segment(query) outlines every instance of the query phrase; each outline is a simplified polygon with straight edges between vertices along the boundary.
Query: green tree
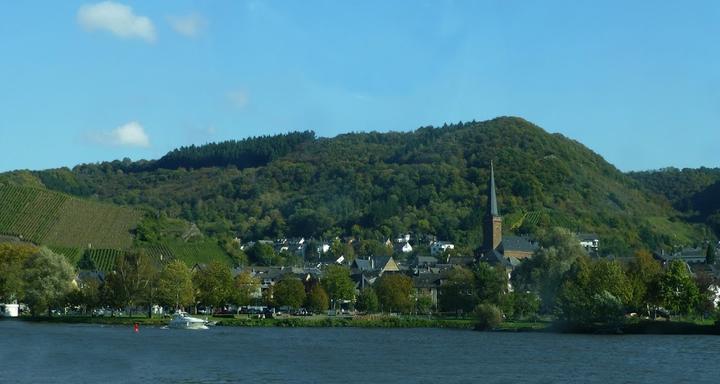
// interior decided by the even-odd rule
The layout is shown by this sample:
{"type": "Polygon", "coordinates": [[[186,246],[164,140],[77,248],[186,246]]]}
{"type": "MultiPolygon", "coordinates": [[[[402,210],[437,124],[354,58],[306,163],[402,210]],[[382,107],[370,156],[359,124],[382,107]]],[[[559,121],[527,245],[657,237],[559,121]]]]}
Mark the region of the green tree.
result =
{"type": "Polygon", "coordinates": [[[627,274],[632,292],[630,306],[634,310],[639,311],[648,312],[651,306],[655,306],[659,304],[659,280],[662,273],[662,268],[659,262],[653,259],[652,255],[648,251],[642,250],[635,253],[633,261],[628,266],[627,274]]]}
{"type": "Polygon", "coordinates": [[[447,279],[441,287],[440,292],[439,304],[442,310],[448,312],[459,312],[470,313],[474,309],[478,302],[478,298],[476,292],[475,275],[470,269],[460,267],[452,269],[449,273],[447,279]]]}
{"type": "Polygon", "coordinates": [[[307,296],[306,301],[306,306],[309,311],[316,313],[320,313],[328,309],[329,305],[329,299],[328,295],[325,290],[321,285],[314,285],[307,296]]]}
{"type": "Polygon", "coordinates": [[[432,313],[433,309],[433,305],[432,298],[426,295],[422,295],[416,299],[416,312],[419,314],[426,314],[428,315],[432,313]]]}
{"type": "Polygon", "coordinates": [[[355,307],[358,311],[369,313],[376,313],[379,309],[379,301],[374,289],[367,287],[362,290],[358,296],[357,301],[355,307]]]}
{"type": "Polygon", "coordinates": [[[67,304],[81,307],[84,314],[92,313],[93,310],[101,305],[101,289],[102,285],[98,279],[94,277],[90,277],[78,281],[77,287],[71,290],[71,291],[67,296],[67,304]]]}
{"type": "Polygon", "coordinates": [[[30,306],[33,316],[45,310],[51,315],[51,308],[58,305],[72,289],[72,282],[75,272],[64,256],[56,254],[47,248],[43,247],[37,252],[29,256],[24,262],[22,276],[25,283],[25,288],[23,301],[30,306]]]}
{"type": "Polygon", "coordinates": [[[193,281],[197,293],[196,295],[197,303],[214,308],[219,308],[231,301],[232,299],[233,280],[231,271],[228,265],[217,261],[212,261],[204,268],[197,271],[194,276],[193,281]]]}
{"type": "Polygon", "coordinates": [[[271,245],[257,242],[248,250],[247,255],[252,263],[265,266],[269,266],[272,265],[276,258],[275,251],[271,245]]]}
{"type": "Polygon", "coordinates": [[[28,257],[38,252],[38,249],[34,246],[23,244],[1,243],[0,246],[0,302],[13,303],[23,296],[24,285],[23,272],[23,266],[28,257]]]}
{"type": "Polygon", "coordinates": [[[279,306],[287,306],[293,308],[298,308],[302,305],[306,298],[305,288],[301,280],[292,276],[287,275],[277,282],[273,288],[273,295],[275,304],[279,306]]]}
{"type": "Polygon", "coordinates": [[[411,311],[414,305],[413,292],[413,286],[412,279],[406,275],[387,273],[381,276],[375,283],[375,289],[381,309],[388,312],[400,312],[407,313],[411,311]]]}
{"type": "Polygon", "coordinates": [[[476,265],[473,271],[475,279],[476,288],[476,292],[479,302],[491,303],[497,305],[501,304],[508,289],[508,281],[507,274],[504,268],[499,266],[495,267],[485,262],[481,262],[476,265]]]}
{"type": "Polygon", "coordinates": [[[684,262],[677,260],[672,260],[659,280],[659,294],[662,305],[673,313],[686,315],[692,312],[700,300],[700,294],[698,288],[693,279],[687,266],[684,262]]]}
{"type": "Polygon", "coordinates": [[[195,291],[192,278],[192,273],[185,263],[179,260],[173,260],[162,270],[159,276],[158,287],[158,298],[160,303],[166,306],[171,306],[176,309],[184,309],[195,304],[195,291]]]}
{"type": "Polygon", "coordinates": [[[338,239],[334,239],[331,245],[330,251],[333,259],[337,260],[341,257],[343,257],[345,262],[350,262],[355,259],[355,253],[354,249],[351,244],[345,243],[338,239]]]}
{"type": "Polygon", "coordinates": [[[329,265],[325,268],[322,280],[322,284],[328,295],[334,308],[340,302],[346,300],[354,300],[355,286],[351,278],[349,269],[343,266],[337,265],[329,265]]]}
{"type": "Polygon", "coordinates": [[[517,320],[521,320],[534,317],[538,313],[540,306],[540,299],[536,293],[528,291],[523,292],[513,291],[508,296],[510,311],[512,319],[517,320]]]}
{"type": "Polygon", "coordinates": [[[474,309],[473,314],[476,321],[475,328],[479,330],[491,330],[497,328],[502,322],[502,311],[496,305],[488,303],[481,303],[474,309]]]}
{"type": "Polygon", "coordinates": [[[140,251],[126,252],[116,258],[113,271],[106,275],[105,296],[109,303],[114,308],[127,306],[131,313],[136,305],[147,304],[149,309],[152,305],[153,295],[156,290],[157,276],[157,270],[155,265],[145,253],[141,249],[140,251]]]}
{"type": "Polygon", "coordinates": [[[260,280],[252,275],[249,271],[243,271],[234,278],[234,300],[237,305],[243,306],[252,304],[258,299],[257,294],[260,289],[260,280]]]}
{"type": "Polygon", "coordinates": [[[714,265],[716,261],[716,253],[714,248],[712,244],[708,244],[706,251],[706,264],[710,265],[714,265]]]}
{"type": "Polygon", "coordinates": [[[514,270],[512,276],[513,286],[520,291],[529,291],[536,292],[541,300],[541,312],[551,313],[555,307],[555,301],[564,278],[565,273],[570,269],[577,259],[586,255],[575,236],[567,230],[560,228],[554,228],[549,231],[541,234],[540,239],[541,248],[537,250],[531,258],[523,259],[519,267],[514,270]]]}
{"type": "Polygon", "coordinates": [[[556,312],[559,319],[576,324],[586,324],[598,322],[615,324],[622,321],[625,313],[625,306],[631,300],[632,288],[620,264],[614,261],[598,260],[591,260],[585,256],[577,260],[570,271],[566,274],[565,279],[558,294],[556,312]]]}

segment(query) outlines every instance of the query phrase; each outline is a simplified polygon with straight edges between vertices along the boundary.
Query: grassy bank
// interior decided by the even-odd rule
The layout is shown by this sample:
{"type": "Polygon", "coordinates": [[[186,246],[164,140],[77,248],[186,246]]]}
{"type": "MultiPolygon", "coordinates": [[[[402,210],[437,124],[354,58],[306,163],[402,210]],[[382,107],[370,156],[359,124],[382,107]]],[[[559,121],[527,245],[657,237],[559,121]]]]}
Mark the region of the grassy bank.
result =
{"type": "MultiPolygon", "coordinates": [[[[440,328],[473,329],[473,321],[465,319],[453,319],[383,316],[363,317],[334,317],[318,316],[305,318],[301,317],[289,317],[266,319],[261,319],[245,317],[222,318],[211,317],[207,320],[216,321],[217,326],[266,327],[351,327],[374,328],[440,328]]],[[[125,317],[53,316],[55,317],[20,317],[21,320],[41,322],[62,323],[78,323],[116,325],[132,325],[136,323],[141,325],[158,326],[168,325],[169,318],[125,317]]]]}
{"type": "MultiPolygon", "coordinates": [[[[256,327],[283,327],[287,328],[310,327],[348,327],[371,328],[425,328],[474,329],[474,321],[470,319],[413,317],[409,316],[372,316],[338,317],[319,316],[307,317],[287,317],[266,319],[239,317],[208,317],[219,326],[256,327]]],[[[664,321],[638,320],[616,325],[598,324],[572,324],[556,322],[504,322],[494,331],[507,332],[544,332],[590,334],[656,334],[679,335],[720,335],[720,327],[709,321],[664,321]]],[[[57,316],[53,317],[21,317],[20,320],[57,323],[76,323],[132,326],[136,323],[146,326],[163,326],[168,324],[169,319],[160,317],[148,318],[143,316],[133,317],[108,317],[57,316]]]]}

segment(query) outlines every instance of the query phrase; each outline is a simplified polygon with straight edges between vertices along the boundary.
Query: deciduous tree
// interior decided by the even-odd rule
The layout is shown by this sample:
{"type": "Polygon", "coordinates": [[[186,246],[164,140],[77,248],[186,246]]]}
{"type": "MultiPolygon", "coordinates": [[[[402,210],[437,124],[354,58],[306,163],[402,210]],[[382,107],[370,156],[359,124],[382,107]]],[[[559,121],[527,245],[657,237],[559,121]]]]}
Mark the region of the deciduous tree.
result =
{"type": "Polygon", "coordinates": [[[329,299],[327,294],[324,289],[321,285],[315,285],[310,291],[306,299],[306,306],[308,310],[315,313],[319,313],[324,311],[328,309],[329,305],[329,299]]]}
{"type": "Polygon", "coordinates": [[[195,291],[192,279],[192,273],[185,263],[179,260],[173,260],[163,269],[159,276],[158,287],[158,298],[161,304],[174,307],[176,309],[184,309],[194,304],[195,300],[195,291]]]}
{"type": "Polygon", "coordinates": [[[71,289],[75,271],[72,266],[68,263],[64,256],[56,254],[47,248],[43,247],[37,252],[27,257],[23,265],[23,271],[22,276],[25,283],[25,289],[23,301],[29,305],[33,314],[37,314],[47,309],[49,316],[52,307],[58,305],[59,303],[71,289]]]}
{"type": "Polygon", "coordinates": [[[388,312],[402,312],[406,313],[411,311],[414,304],[413,295],[413,286],[412,279],[406,275],[387,273],[381,276],[376,282],[374,288],[378,298],[381,309],[388,312]]]}
{"type": "Polygon", "coordinates": [[[273,288],[274,301],[277,306],[287,306],[293,308],[299,308],[305,300],[306,296],[304,285],[298,278],[290,276],[286,276],[277,282],[273,288]]]}
{"type": "Polygon", "coordinates": [[[324,271],[322,279],[322,284],[325,289],[334,308],[337,303],[344,300],[354,300],[355,286],[351,278],[349,269],[343,266],[337,265],[328,265],[324,271]]]}
{"type": "Polygon", "coordinates": [[[219,308],[231,301],[233,285],[232,273],[228,265],[222,263],[217,261],[212,261],[206,267],[196,271],[193,281],[197,293],[196,296],[198,304],[200,304],[214,308],[219,308]]]}

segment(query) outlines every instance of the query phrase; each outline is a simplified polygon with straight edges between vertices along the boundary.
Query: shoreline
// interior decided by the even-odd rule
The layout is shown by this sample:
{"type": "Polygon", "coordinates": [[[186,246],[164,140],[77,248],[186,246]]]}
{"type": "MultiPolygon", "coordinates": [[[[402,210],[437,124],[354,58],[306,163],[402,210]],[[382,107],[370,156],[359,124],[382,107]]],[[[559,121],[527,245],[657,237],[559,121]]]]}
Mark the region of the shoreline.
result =
{"type": "MultiPolygon", "coordinates": [[[[456,319],[397,317],[351,317],[302,318],[290,317],[266,319],[213,317],[209,319],[215,321],[217,327],[249,327],[314,328],[434,328],[475,330],[474,321],[470,319],[456,319]]],[[[661,321],[644,320],[616,325],[597,324],[589,325],[577,325],[554,322],[505,322],[489,332],[534,332],[572,334],[625,335],[720,335],[720,325],[681,321],[661,321]]],[[[22,317],[11,319],[20,321],[71,324],[91,324],[132,326],[136,323],[142,326],[165,326],[170,319],[164,318],[130,317],[107,317],[60,316],[56,317],[22,317]]]]}

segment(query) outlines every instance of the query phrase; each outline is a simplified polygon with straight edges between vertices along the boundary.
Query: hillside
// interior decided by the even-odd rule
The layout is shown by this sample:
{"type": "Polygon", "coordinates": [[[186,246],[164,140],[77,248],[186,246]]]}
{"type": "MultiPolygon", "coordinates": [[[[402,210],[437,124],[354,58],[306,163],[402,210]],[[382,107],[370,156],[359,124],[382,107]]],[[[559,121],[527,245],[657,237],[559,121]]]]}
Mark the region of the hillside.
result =
{"type": "Polygon", "coordinates": [[[36,188],[22,187],[0,184],[0,234],[16,236],[31,242],[69,248],[88,247],[125,249],[130,247],[133,241],[131,233],[136,227],[142,216],[137,210],[119,207],[107,204],[77,199],[64,194],[36,188]]]}
{"type": "Polygon", "coordinates": [[[557,225],[576,231],[599,233],[605,253],[626,254],[633,248],[687,244],[702,239],[702,229],[685,223],[664,197],[642,191],[639,183],[621,172],[582,144],[558,134],[550,134],[521,118],[504,117],[482,122],[459,123],[438,128],[424,127],[412,132],[350,133],[331,138],[316,138],[312,132],[266,137],[178,149],[158,161],[117,161],[36,172],[17,171],[0,175],[8,183],[32,185],[117,204],[151,208],[155,213],[196,223],[205,234],[217,238],[238,236],[245,240],[297,236],[330,238],[341,235],[380,240],[402,233],[428,234],[474,248],[481,243],[481,227],[489,162],[494,160],[500,208],[507,231],[523,233],[557,225]],[[278,150],[271,150],[276,139],[278,150]]]}
{"type": "Polygon", "coordinates": [[[629,173],[629,176],[637,180],[648,193],[656,193],[662,195],[676,209],[683,213],[687,220],[708,225],[714,232],[715,236],[720,237],[720,168],[678,169],[674,168],[660,169],[662,170],[629,173]]]}

